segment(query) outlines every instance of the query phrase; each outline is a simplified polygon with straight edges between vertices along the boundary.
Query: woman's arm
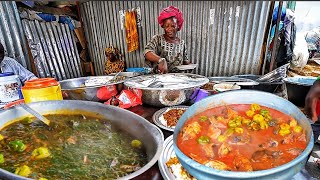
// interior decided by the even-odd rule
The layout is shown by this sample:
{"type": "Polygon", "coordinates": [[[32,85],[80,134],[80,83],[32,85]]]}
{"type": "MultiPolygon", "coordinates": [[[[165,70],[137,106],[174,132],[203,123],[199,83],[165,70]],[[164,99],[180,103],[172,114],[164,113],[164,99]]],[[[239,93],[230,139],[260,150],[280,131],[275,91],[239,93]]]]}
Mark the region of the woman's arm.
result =
{"type": "Polygon", "coordinates": [[[320,97],[320,78],[318,77],[317,79],[311,87],[307,95],[306,94],[305,105],[305,109],[306,113],[313,121],[317,121],[318,119],[316,110],[317,104],[317,102],[320,97]]]}
{"type": "Polygon", "coordinates": [[[158,63],[158,72],[161,73],[166,73],[167,71],[167,63],[165,58],[162,58],[156,53],[160,51],[160,49],[159,49],[161,45],[160,42],[161,44],[160,40],[159,35],[154,35],[156,36],[153,36],[151,40],[150,40],[146,46],[144,51],[144,55],[146,60],[151,62],[158,63]]]}
{"type": "Polygon", "coordinates": [[[161,57],[154,53],[153,51],[150,51],[145,54],[145,58],[149,61],[157,63],[160,59],[161,57]]]}

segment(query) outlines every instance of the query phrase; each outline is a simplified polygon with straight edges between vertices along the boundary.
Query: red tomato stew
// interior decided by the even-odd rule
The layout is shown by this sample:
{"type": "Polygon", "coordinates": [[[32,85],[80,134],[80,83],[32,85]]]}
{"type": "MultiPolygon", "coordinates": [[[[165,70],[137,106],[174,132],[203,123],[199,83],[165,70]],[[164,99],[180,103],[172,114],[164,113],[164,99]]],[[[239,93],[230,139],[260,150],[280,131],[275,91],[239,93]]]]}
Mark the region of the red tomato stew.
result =
{"type": "Polygon", "coordinates": [[[294,118],[277,110],[255,104],[237,104],[235,105],[221,106],[209,109],[190,118],[181,129],[178,136],[177,143],[180,150],[189,157],[198,162],[205,165],[219,170],[238,171],[253,171],[269,169],[285,164],[296,158],[307,147],[306,132],[294,118]]]}

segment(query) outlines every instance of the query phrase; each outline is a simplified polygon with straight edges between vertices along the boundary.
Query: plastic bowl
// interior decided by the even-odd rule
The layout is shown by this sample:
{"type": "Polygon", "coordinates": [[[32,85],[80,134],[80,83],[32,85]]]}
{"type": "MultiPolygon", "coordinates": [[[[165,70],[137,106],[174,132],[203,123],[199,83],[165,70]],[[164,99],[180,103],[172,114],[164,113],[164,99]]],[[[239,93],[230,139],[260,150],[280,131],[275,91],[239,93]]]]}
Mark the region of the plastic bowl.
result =
{"type": "Polygon", "coordinates": [[[310,123],[306,116],[292,103],[285,99],[270,93],[252,90],[240,90],[236,91],[230,91],[214,95],[201,100],[189,107],[187,111],[180,118],[174,130],[173,140],[174,150],[178,159],[184,168],[193,176],[198,179],[268,179],[266,180],[275,179],[289,179],[299,172],[303,168],[314,145],[314,141],[313,132],[311,128],[310,123]],[[257,103],[263,106],[269,107],[290,115],[298,120],[299,124],[306,130],[307,142],[307,147],[300,155],[290,162],[272,169],[249,172],[237,172],[218,170],[205,166],[193,160],[184,154],[177,146],[177,136],[183,126],[188,119],[199,113],[211,108],[227,104],[251,104],[253,103],[257,103]]]}

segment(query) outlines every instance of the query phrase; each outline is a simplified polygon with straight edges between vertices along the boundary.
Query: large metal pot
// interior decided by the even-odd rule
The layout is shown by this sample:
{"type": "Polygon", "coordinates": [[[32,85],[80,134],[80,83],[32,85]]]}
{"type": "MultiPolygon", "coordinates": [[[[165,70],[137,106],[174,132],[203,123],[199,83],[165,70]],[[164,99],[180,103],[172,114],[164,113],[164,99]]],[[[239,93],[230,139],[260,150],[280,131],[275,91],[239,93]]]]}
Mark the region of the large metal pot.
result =
{"type": "Polygon", "coordinates": [[[102,87],[110,87],[114,85],[115,85],[118,92],[119,92],[123,89],[123,85],[124,79],[126,79],[129,77],[124,76],[123,80],[120,80],[115,82],[111,82],[106,84],[93,86],[85,87],[85,82],[91,78],[95,78],[104,77],[102,78],[109,77],[111,78],[115,76],[89,76],[87,77],[83,77],[70,79],[59,81],[64,97],[64,99],[79,100],[93,101],[100,102],[105,101],[98,98],[97,95],[98,90],[102,87]]]}
{"type": "MultiPolygon", "coordinates": [[[[273,93],[275,93],[283,88],[281,87],[284,86],[284,82],[283,81],[279,81],[277,82],[271,82],[273,83],[265,82],[259,82],[258,84],[251,86],[247,86],[241,87],[244,89],[250,89],[263,91],[273,93]]],[[[231,77],[234,77],[248,79],[255,80],[262,76],[260,75],[247,74],[243,75],[235,75],[231,77]]]]}
{"type": "Polygon", "coordinates": [[[208,97],[192,105],[180,118],[174,131],[173,139],[174,143],[174,150],[182,166],[192,175],[198,179],[269,179],[289,179],[299,172],[304,166],[307,160],[309,154],[312,150],[314,143],[313,133],[308,119],[296,106],[287,100],[270,93],[251,90],[239,90],[237,91],[231,91],[222,93],[208,97]],[[307,140],[307,147],[298,157],[288,163],[272,169],[250,172],[241,172],[223,171],[214,169],[203,165],[186,156],[177,146],[177,137],[182,127],[189,118],[201,112],[214,107],[229,104],[251,104],[253,103],[257,103],[261,105],[269,107],[290,115],[300,122],[298,123],[306,130],[307,140]]]}
{"type": "Polygon", "coordinates": [[[288,97],[288,100],[292,102],[294,104],[300,107],[304,107],[305,105],[305,100],[306,96],[310,89],[316,79],[314,76],[314,78],[300,77],[288,77],[284,79],[286,85],[288,97]]]}
{"type": "Polygon", "coordinates": [[[142,93],[142,103],[160,107],[166,106],[170,106],[179,105],[188,102],[195,89],[209,82],[209,79],[203,76],[194,74],[182,73],[171,73],[167,74],[159,75],[161,74],[153,75],[148,75],[131,78],[125,81],[124,84],[126,87],[133,88],[141,89],[142,93]]]}
{"type": "MultiPolygon", "coordinates": [[[[143,173],[153,166],[157,161],[161,153],[163,147],[164,137],[162,131],[157,127],[149,122],[145,119],[127,110],[122,109],[117,107],[105,105],[105,104],[95,102],[74,100],[65,100],[61,101],[46,101],[30,103],[30,107],[42,114],[49,114],[83,113],[87,112],[89,113],[93,113],[108,119],[115,125],[124,130],[135,137],[141,140],[145,146],[149,162],[139,170],[133,173],[126,176],[119,178],[124,180],[133,178],[143,173]]],[[[30,114],[20,107],[15,107],[10,109],[2,111],[0,113],[1,120],[0,121],[0,127],[13,121],[13,120],[21,118],[25,116],[29,116],[30,114]]],[[[30,178],[25,178],[14,174],[4,170],[0,168],[0,179],[11,179],[24,180],[30,178]]]]}

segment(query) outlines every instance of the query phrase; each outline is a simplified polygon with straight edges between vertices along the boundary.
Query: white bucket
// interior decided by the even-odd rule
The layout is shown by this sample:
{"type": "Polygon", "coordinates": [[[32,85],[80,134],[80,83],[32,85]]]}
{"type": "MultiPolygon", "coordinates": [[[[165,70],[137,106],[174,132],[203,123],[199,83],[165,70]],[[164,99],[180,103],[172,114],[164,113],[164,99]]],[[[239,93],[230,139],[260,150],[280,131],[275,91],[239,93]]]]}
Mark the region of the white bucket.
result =
{"type": "Polygon", "coordinates": [[[4,76],[0,77],[0,108],[4,107],[7,104],[11,102],[19,99],[19,95],[18,90],[19,85],[18,80],[18,76],[16,75],[12,75],[8,76],[4,76]]]}

